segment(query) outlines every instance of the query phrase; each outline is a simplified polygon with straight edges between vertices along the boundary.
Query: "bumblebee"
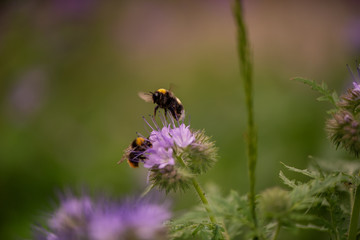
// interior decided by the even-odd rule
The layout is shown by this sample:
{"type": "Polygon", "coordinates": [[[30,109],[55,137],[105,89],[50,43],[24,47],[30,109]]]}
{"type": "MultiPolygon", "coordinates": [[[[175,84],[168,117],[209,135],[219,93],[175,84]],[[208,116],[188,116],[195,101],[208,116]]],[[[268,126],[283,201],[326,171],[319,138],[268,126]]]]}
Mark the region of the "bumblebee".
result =
{"type": "Polygon", "coordinates": [[[156,104],[158,104],[157,105],[154,110],[154,117],[156,114],[156,110],[157,112],[158,108],[163,108],[165,112],[165,117],[167,113],[168,110],[174,118],[179,121],[183,119],[185,115],[184,107],[183,106],[181,102],[170,90],[166,90],[166,89],[161,88],[154,92],[145,93],[141,91],[138,96],[147,102],[152,102],[156,104]]]}
{"type": "Polygon", "coordinates": [[[130,167],[135,168],[139,166],[140,161],[144,162],[146,160],[146,156],[144,154],[145,151],[152,146],[151,142],[147,139],[142,137],[137,137],[130,145],[125,151],[125,153],[123,157],[118,163],[120,163],[126,159],[130,167]]]}

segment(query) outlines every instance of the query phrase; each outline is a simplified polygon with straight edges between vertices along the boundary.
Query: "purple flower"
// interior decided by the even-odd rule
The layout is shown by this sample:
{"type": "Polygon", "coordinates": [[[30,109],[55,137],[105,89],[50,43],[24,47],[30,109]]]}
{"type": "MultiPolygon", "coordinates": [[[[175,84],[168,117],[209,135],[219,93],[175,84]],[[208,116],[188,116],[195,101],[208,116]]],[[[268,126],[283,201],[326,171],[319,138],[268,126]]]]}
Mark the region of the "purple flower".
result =
{"type": "Polygon", "coordinates": [[[166,239],[167,231],[163,223],[171,217],[167,204],[163,205],[152,203],[147,200],[138,200],[134,199],[124,202],[120,202],[107,200],[95,201],[86,196],[78,198],[69,196],[61,202],[59,209],[55,211],[54,215],[48,222],[48,228],[44,229],[40,228],[36,228],[35,239],[40,240],[75,240],[79,239],[96,240],[131,239],[145,240],[156,239],[166,239]]]}
{"type": "Polygon", "coordinates": [[[163,147],[159,147],[155,148],[153,144],[153,148],[150,149],[146,152],[149,154],[147,159],[144,164],[144,167],[150,169],[156,166],[160,169],[163,168],[168,165],[174,165],[175,161],[173,157],[173,150],[172,148],[166,149],[163,147]]]}
{"type": "MultiPolygon", "coordinates": [[[[80,198],[76,198],[72,196],[68,196],[62,200],[59,208],[50,219],[48,222],[49,227],[50,227],[57,232],[61,232],[69,238],[75,238],[83,236],[83,228],[90,217],[92,213],[93,209],[93,204],[90,198],[86,196],[80,198]]],[[[54,234],[50,234],[47,238],[53,239],[57,239],[54,234]]]]}
{"type": "Polygon", "coordinates": [[[353,82],[353,86],[354,86],[353,90],[357,92],[360,92],[360,84],[356,83],[358,82],[353,82]]]}
{"type": "Polygon", "coordinates": [[[185,125],[183,122],[178,128],[174,128],[170,130],[170,134],[171,134],[174,141],[176,145],[182,148],[184,148],[188,146],[194,142],[195,140],[194,134],[190,131],[189,126],[185,126],[185,125]]]}
{"type": "Polygon", "coordinates": [[[155,130],[151,132],[149,139],[153,146],[155,148],[159,147],[168,148],[172,147],[174,145],[174,141],[170,134],[170,125],[166,126],[165,125],[162,129],[157,131],[155,130]]]}

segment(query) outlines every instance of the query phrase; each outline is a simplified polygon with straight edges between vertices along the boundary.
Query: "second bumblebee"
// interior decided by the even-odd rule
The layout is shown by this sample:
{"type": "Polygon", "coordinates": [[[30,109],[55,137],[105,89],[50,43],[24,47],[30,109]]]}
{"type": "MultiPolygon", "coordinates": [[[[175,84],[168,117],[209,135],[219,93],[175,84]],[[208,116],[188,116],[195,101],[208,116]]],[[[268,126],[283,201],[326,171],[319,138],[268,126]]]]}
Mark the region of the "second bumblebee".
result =
{"type": "Polygon", "coordinates": [[[147,139],[142,137],[137,137],[125,151],[124,157],[120,160],[119,164],[120,163],[126,159],[130,167],[135,168],[139,166],[140,161],[144,162],[146,159],[145,152],[147,149],[152,147],[152,146],[151,142],[147,139]]]}
{"type": "Polygon", "coordinates": [[[156,115],[156,111],[160,108],[164,108],[165,114],[165,116],[168,110],[174,118],[179,121],[184,119],[185,113],[184,108],[181,102],[170,90],[166,90],[166,89],[161,88],[157,90],[158,91],[148,93],[140,92],[138,96],[147,102],[152,102],[156,104],[158,104],[157,105],[154,110],[154,116],[156,115]]]}

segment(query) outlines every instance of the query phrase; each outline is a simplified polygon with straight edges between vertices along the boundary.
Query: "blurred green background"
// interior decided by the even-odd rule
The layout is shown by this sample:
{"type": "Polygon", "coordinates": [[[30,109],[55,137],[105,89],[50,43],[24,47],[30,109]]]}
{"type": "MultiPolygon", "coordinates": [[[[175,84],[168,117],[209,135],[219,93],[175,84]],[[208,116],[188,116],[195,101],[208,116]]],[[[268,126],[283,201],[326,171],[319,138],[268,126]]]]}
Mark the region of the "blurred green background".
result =
{"type": "MultiPolygon", "coordinates": [[[[78,189],[84,186],[95,192],[100,191],[119,196],[140,193],[146,186],[146,169],[130,169],[126,164],[116,165],[123,151],[135,137],[137,132],[147,133],[141,116],[152,114],[154,105],[142,101],[136,94],[140,91],[152,91],[174,85],[173,90],[183,103],[194,129],[204,129],[218,143],[220,159],[213,169],[201,178],[202,183],[216,183],[226,195],[232,188],[244,194],[248,191],[247,170],[244,137],[246,115],[242,85],[239,75],[235,38],[235,28],[231,11],[231,2],[226,0],[194,1],[167,1],[163,0],[145,1],[55,0],[40,1],[0,1],[0,239],[30,239],[31,225],[52,208],[57,191],[68,187],[78,189]]],[[[301,168],[307,167],[309,155],[325,158],[350,158],[343,151],[336,151],[326,138],[324,122],[329,104],[315,102],[317,95],[301,84],[290,80],[293,76],[301,76],[325,82],[332,88],[342,91],[352,82],[344,64],[353,65],[360,52],[360,18],[358,10],[360,5],[357,1],[284,1],[245,1],[245,12],[254,58],[255,117],[259,134],[259,153],[256,188],[258,192],[280,183],[277,172],[282,169],[280,161],[301,168]]],[[[193,191],[183,194],[171,194],[175,213],[198,203],[193,191]]],[[[292,239],[308,239],[315,236],[319,239],[327,239],[326,235],[304,230],[292,239]]],[[[286,239],[294,233],[280,232],[280,239],[286,239]]]]}

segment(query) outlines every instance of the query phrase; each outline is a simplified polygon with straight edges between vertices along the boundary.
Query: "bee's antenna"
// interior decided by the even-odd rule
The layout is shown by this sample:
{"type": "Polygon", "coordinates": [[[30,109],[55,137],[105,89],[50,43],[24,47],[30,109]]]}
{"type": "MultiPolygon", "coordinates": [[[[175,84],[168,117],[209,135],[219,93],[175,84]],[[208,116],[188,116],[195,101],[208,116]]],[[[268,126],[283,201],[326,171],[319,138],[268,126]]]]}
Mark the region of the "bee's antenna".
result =
{"type": "Polygon", "coordinates": [[[359,60],[354,61],[356,62],[356,68],[358,73],[359,79],[360,77],[360,65],[358,61],[359,60]]]}

